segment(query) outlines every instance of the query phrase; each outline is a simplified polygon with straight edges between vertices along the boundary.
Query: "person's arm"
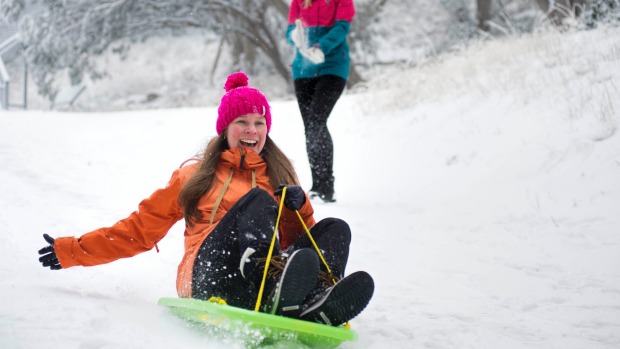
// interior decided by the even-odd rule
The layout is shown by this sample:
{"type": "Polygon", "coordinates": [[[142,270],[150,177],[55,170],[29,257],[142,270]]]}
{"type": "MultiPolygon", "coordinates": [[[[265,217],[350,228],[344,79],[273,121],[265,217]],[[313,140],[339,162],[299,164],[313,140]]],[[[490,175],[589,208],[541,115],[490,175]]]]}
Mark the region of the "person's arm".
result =
{"type": "Polygon", "coordinates": [[[128,217],[118,222],[111,227],[97,229],[78,238],[72,237],[61,237],[54,240],[53,247],[61,267],[66,268],[74,266],[90,266],[108,263],[121,258],[131,257],[137,254],[150,250],[166,235],[168,231],[183,215],[178,203],[178,196],[182,184],[178,171],[176,171],[166,187],[155,191],[151,196],[140,203],[139,208],[128,217]]]}
{"type": "Polygon", "coordinates": [[[341,44],[346,40],[347,36],[350,31],[351,23],[355,15],[355,8],[353,0],[341,0],[338,4],[336,11],[335,21],[328,33],[318,40],[318,47],[327,55],[336,47],[341,44]]]}
{"type": "MultiPolygon", "coordinates": [[[[280,221],[279,231],[280,245],[281,249],[285,249],[300,237],[306,233],[295,211],[290,209],[283,209],[280,221]]],[[[310,201],[305,193],[301,192],[305,199],[303,204],[298,211],[308,229],[314,226],[316,222],[313,215],[314,211],[310,201]]]]}
{"type": "Polygon", "coordinates": [[[295,46],[295,42],[293,41],[291,37],[291,32],[295,29],[296,25],[295,22],[299,17],[300,19],[300,9],[297,2],[298,1],[292,0],[290,6],[289,10],[288,25],[286,33],[286,37],[287,41],[291,46],[295,46]]]}
{"type": "Polygon", "coordinates": [[[321,49],[326,55],[328,54],[345,41],[350,29],[350,22],[342,21],[336,21],[327,34],[320,38],[315,46],[321,49]]]}

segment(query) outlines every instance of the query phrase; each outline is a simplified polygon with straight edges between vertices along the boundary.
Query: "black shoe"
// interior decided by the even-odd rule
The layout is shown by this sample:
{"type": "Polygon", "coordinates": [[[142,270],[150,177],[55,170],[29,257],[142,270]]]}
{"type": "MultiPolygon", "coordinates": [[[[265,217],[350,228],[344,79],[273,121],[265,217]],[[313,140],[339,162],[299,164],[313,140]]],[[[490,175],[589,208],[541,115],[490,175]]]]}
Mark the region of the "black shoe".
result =
{"type": "Polygon", "coordinates": [[[312,200],[320,199],[325,203],[331,203],[336,202],[336,199],[334,193],[328,194],[322,193],[318,191],[314,190],[311,189],[308,193],[308,197],[312,200]]]}
{"type": "Polygon", "coordinates": [[[308,197],[312,200],[321,199],[325,203],[331,203],[336,202],[334,187],[334,182],[335,180],[333,176],[329,176],[328,178],[318,179],[317,175],[313,174],[313,183],[311,188],[308,192],[308,197]]]}
{"type": "Polygon", "coordinates": [[[279,280],[277,284],[271,293],[270,302],[268,302],[265,311],[268,313],[294,318],[298,318],[302,310],[303,304],[305,299],[309,293],[316,285],[319,272],[319,261],[318,256],[314,250],[307,248],[297,250],[290,255],[279,280]]]}
{"type": "Polygon", "coordinates": [[[359,271],[349,275],[333,286],[316,296],[312,298],[300,315],[301,320],[311,321],[334,326],[337,326],[347,322],[361,313],[370,301],[374,292],[374,283],[372,277],[367,273],[363,271],[359,271]]]}

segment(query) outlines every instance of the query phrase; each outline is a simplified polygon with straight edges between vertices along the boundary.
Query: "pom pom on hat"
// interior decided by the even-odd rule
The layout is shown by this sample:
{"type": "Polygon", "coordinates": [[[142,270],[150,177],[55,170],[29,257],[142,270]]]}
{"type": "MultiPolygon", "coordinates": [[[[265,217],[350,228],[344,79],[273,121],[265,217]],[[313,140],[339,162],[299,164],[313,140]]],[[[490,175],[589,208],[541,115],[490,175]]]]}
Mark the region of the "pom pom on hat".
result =
{"type": "Polygon", "coordinates": [[[226,92],[222,98],[218,110],[218,118],[216,124],[216,130],[219,136],[235,118],[252,113],[258,113],[264,116],[266,121],[267,132],[269,132],[271,124],[271,118],[270,107],[265,96],[259,90],[249,86],[249,78],[244,72],[240,71],[229,75],[224,86],[226,92]]]}
{"type": "Polygon", "coordinates": [[[226,81],[224,88],[226,92],[228,92],[233,89],[239,87],[245,87],[249,86],[249,79],[245,73],[241,72],[237,72],[230,75],[229,75],[226,81]]]}

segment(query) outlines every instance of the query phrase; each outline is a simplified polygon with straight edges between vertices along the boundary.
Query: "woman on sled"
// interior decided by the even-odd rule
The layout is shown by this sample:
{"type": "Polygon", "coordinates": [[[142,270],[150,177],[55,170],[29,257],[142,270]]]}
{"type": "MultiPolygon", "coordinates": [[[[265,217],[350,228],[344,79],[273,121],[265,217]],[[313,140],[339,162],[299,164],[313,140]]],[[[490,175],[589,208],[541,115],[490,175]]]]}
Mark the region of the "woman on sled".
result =
{"type": "Polygon", "coordinates": [[[209,300],[214,296],[233,306],[252,310],[259,304],[264,312],[337,326],[357,316],[366,306],[372,297],[374,286],[371,276],[362,271],[345,276],[351,233],[347,223],[338,218],[327,218],[316,222],[311,204],[301,187],[291,162],[269,137],[272,119],[270,107],[264,95],[259,90],[249,86],[247,77],[242,71],[230,75],[225,84],[226,91],[220,103],[216,125],[217,136],[209,142],[201,158],[176,170],[165,187],[157,190],[139,204],[138,210],[111,226],[94,230],[79,237],[65,237],[53,238],[44,233],[48,245],[39,250],[41,264],[54,270],[103,264],[151,250],[178,220],[185,219],[185,252],[178,267],[177,290],[179,297],[209,300]],[[278,218],[277,244],[271,243],[278,218]],[[279,202],[283,195],[284,207],[279,218],[279,202]],[[264,271],[267,255],[271,256],[268,271],[264,271]]]}

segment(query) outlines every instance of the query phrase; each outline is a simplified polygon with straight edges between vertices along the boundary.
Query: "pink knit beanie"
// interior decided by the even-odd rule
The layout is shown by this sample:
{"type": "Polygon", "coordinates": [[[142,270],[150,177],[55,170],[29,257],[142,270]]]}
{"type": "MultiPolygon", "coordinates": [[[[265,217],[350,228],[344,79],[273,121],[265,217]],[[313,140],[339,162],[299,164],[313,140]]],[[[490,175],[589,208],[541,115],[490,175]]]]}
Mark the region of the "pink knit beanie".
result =
{"type": "Polygon", "coordinates": [[[250,87],[248,83],[248,77],[244,72],[240,71],[229,75],[224,86],[226,92],[222,98],[218,110],[218,118],[216,124],[216,130],[219,136],[235,118],[252,113],[258,113],[264,116],[266,120],[267,132],[269,132],[271,125],[271,118],[270,107],[265,96],[257,89],[250,87]]]}

